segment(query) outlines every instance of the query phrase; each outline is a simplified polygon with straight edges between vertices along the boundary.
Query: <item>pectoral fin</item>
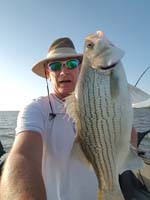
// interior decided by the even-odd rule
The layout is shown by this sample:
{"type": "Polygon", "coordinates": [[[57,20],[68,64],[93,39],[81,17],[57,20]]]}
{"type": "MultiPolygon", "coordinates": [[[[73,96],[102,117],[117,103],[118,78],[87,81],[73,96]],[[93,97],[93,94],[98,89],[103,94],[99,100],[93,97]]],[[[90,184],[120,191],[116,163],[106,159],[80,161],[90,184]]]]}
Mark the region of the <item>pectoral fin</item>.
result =
{"type": "Polygon", "coordinates": [[[77,105],[76,99],[74,91],[72,94],[67,97],[66,98],[64,104],[64,106],[66,110],[66,114],[68,114],[70,118],[72,118],[75,122],[75,120],[77,117],[77,107],[76,103],[77,105]]]}
{"type": "Polygon", "coordinates": [[[119,93],[119,78],[114,70],[111,72],[110,79],[110,90],[111,98],[114,100],[118,97],[119,93]]]}

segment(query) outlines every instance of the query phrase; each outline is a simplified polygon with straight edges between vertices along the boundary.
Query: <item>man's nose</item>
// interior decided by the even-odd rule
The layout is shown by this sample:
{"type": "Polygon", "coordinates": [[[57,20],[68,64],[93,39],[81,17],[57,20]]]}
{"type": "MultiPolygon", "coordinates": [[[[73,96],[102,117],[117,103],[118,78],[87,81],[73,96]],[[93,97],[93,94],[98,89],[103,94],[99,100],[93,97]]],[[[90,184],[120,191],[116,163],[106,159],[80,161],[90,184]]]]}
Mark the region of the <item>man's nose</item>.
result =
{"type": "Polygon", "coordinates": [[[68,70],[65,63],[63,63],[62,68],[60,74],[67,74],[68,72],[68,70]]]}

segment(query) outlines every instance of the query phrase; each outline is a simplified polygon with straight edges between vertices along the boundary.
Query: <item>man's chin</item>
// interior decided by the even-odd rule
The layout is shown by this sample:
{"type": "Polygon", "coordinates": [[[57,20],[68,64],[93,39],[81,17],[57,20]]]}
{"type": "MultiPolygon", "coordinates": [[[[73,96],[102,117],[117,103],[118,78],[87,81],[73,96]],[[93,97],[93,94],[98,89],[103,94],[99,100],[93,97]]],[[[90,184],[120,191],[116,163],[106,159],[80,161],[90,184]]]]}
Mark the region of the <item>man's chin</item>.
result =
{"type": "Polygon", "coordinates": [[[70,95],[73,91],[74,90],[61,90],[60,93],[63,98],[64,98],[70,95]]]}

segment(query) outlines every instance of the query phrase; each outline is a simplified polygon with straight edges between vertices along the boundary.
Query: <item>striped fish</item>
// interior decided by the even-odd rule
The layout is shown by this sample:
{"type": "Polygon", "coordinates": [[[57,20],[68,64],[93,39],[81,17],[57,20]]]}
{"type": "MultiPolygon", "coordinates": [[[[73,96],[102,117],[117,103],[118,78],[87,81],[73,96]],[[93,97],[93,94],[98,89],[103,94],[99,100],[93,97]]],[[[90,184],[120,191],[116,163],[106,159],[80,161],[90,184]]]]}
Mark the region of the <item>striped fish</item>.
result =
{"type": "Polygon", "coordinates": [[[130,157],[130,139],[133,117],[133,113],[128,91],[128,86],[123,66],[120,60],[124,54],[122,50],[116,47],[106,39],[103,32],[97,30],[96,34],[93,34],[86,37],[83,60],[79,77],[74,93],[66,99],[66,112],[75,120],[76,136],[76,141],[73,148],[74,152],[78,144],[80,146],[88,161],[92,166],[96,174],[98,182],[98,200],[122,200],[124,199],[119,186],[118,177],[119,173],[123,171],[127,167],[126,162],[130,157]]]}

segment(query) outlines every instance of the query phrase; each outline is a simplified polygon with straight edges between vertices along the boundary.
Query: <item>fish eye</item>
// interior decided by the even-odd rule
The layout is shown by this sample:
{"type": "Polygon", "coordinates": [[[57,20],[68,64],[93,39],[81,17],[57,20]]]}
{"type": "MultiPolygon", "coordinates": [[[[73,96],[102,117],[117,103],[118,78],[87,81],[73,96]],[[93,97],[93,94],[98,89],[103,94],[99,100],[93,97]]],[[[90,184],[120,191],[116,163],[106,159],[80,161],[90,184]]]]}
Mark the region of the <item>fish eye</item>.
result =
{"type": "Polygon", "coordinates": [[[90,49],[93,48],[94,44],[95,43],[89,42],[88,42],[86,46],[86,47],[90,49]]]}

